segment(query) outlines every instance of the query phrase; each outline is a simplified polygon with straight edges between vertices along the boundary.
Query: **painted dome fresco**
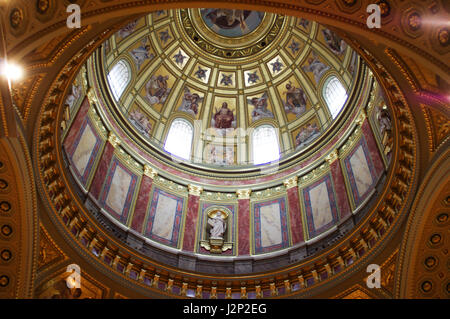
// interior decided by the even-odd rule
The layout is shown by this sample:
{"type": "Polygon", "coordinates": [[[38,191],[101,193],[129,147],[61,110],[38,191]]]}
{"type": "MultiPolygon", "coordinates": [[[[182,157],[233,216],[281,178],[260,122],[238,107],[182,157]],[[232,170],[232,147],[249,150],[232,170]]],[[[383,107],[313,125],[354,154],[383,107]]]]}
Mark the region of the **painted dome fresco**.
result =
{"type": "Polygon", "coordinates": [[[219,166],[228,169],[238,166],[257,165],[285,158],[309,147],[328,130],[337,118],[353,88],[358,65],[358,57],[350,47],[334,32],[316,23],[298,18],[241,10],[209,9],[185,9],[174,11],[161,11],[131,22],[116,33],[104,45],[98,57],[102,70],[98,74],[105,78],[116,113],[131,134],[150,146],[158,148],[179,158],[198,165],[219,166]]]}
{"type": "MultiPolygon", "coordinates": [[[[67,167],[66,174],[85,209],[98,225],[138,255],[178,269],[211,274],[244,274],[279,269],[318,254],[350,234],[367,213],[381,190],[390,164],[393,136],[390,113],[381,88],[367,65],[353,48],[330,28],[302,18],[254,11],[222,9],[178,9],[156,11],[122,25],[90,56],[75,77],[64,102],[65,106],[61,124],[61,153],[67,167]]],[[[92,240],[90,232],[76,233],[81,244],[116,270],[123,272],[127,265],[120,262],[101,239],[92,240]]],[[[346,266],[340,258],[331,266],[341,269],[346,266]]],[[[350,250],[345,258],[357,258],[350,250]]]]}

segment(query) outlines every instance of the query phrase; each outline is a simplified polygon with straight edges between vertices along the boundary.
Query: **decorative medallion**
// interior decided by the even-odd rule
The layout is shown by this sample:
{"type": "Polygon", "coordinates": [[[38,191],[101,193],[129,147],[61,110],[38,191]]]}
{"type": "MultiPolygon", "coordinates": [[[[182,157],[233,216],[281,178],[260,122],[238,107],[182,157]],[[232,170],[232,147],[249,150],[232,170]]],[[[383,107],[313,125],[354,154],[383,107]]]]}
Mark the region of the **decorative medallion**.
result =
{"type": "Polygon", "coordinates": [[[189,38],[202,50],[215,56],[223,58],[240,58],[252,56],[271,45],[277,38],[283,26],[285,18],[284,16],[245,10],[213,9],[181,9],[179,12],[179,22],[189,38]]]}

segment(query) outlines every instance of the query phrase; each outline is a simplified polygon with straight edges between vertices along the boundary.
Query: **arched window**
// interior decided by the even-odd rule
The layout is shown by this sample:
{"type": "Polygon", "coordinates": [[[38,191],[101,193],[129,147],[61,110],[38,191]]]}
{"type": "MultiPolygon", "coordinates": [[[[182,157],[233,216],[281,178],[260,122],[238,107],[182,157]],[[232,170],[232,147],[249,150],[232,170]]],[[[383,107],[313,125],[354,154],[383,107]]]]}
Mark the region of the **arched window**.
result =
{"type": "Polygon", "coordinates": [[[342,84],[336,76],[332,76],[326,80],[323,91],[323,96],[326,102],[331,114],[333,119],[335,119],[341,110],[345,103],[347,99],[347,92],[342,84]]]}
{"type": "Polygon", "coordinates": [[[178,157],[188,160],[190,159],[192,142],[193,138],[193,128],[191,124],[187,121],[183,119],[175,119],[172,123],[168,133],[164,148],[166,151],[178,157]]]}
{"type": "Polygon", "coordinates": [[[253,162],[255,165],[272,162],[279,159],[279,147],[277,134],[275,128],[269,125],[261,125],[254,130],[252,136],[253,162]]]}
{"type": "Polygon", "coordinates": [[[130,71],[130,67],[128,63],[124,60],[119,60],[110,71],[108,75],[108,81],[113,94],[115,99],[118,101],[123,93],[126,87],[129,83],[131,79],[130,71]]]}

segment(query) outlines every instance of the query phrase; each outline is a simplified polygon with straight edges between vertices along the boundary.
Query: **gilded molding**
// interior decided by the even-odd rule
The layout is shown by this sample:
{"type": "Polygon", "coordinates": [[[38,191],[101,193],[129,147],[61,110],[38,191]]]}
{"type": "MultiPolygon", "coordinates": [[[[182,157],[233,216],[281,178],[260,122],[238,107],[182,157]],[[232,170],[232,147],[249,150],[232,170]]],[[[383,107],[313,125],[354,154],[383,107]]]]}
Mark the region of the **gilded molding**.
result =
{"type": "Polygon", "coordinates": [[[334,150],[330,153],[330,154],[325,157],[325,159],[330,166],[334,161],[335,161],[339,159],[339,153],[337,149],[336,149],[334,150]]]}
{"type": "Polygon", "coordinates": [[[154,168],[147,164],[145,165],[144,166],[144,174],[152,179],[154,179],[158,174],[158,173],[154,168]]]}

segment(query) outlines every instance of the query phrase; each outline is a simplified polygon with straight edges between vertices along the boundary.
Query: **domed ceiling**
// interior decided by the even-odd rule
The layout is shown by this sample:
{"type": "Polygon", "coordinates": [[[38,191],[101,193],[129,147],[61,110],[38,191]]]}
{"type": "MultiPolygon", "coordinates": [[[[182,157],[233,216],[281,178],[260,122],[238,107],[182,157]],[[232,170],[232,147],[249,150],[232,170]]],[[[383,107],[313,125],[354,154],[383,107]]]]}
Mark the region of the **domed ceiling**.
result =
{"type": "Polygon", "coordinates": [[[111,104],[118,110],[113,112],[123,121],[127,121],[131,136],[139,135],[144,142],[163,150],[171,125],[175,119],[185,119],[194,129],[193,142],[185,159],[198,165],[220,166],[227,169],[256,163],[251,137],[255,128],[264,125],[275,128],[277,146],[272,152],[276,153],[265,162],[304,151],[332,126],[347,95],[336,99],[333,103],[339,104],[335,110],[324,101],[325,86],[334,77],[338,79],[343,91],[351,93],[358,66],[358,56],[341,38],[329,29],[314,22],[303,19],[253,11],[214,9],[184,9],[157,12],[129,23],[105,42],[99,61],[103,68],[103,77],[108,79],[111,104]],[[123,67],[122,73],[112,69],[119,64],[123,67]],[[119,98],[114,91],[118,85],[121,93],[119,98]]]}
{"type": "MultiPolygon", "coordinates": [[[[124,25],[86,60],[67,95],[61,125],[62,157],[67,168],[66,177],[83,204],[87,214],[98,221],[98,231],[72,229],[81,245],[122,274],[125,267],[107,246],[108,239],[97,239],[105,229],[127,247],[127,252],[179,269],[212,274],[241,274],[278,269],[317,254],[353,231],[371,208],[369,204],[377,199],[389,168],[393,139],[390,113],[384,100],[381,88],[364,62],[337,34],[317,23],[303,19],[253,11],[214,9],[180,9],[154,12],[124,25]],[[171,153],[187,148],[189,156],[185,158],[172,157],[166,148],[176,122],[180,130],[171,153]],[[262,147],[256,143],[258,130],[266,137],[275,132],[272,145],[262,138],[262,147]],[[256,162],[256,152],[276,154],[267,161],[256,162]]],[[[333,254],[330,263],[339,272],[345,264],[333,254]]],[[[365,241],[360,241],[354,247],[362,256],[368,247],[365,241]]],[[[350,265],[356,256],[352,249],[344,256],[350,265]]],[[[377,234],[374,230],[366,239],[376,243],[377,234]]]]}

